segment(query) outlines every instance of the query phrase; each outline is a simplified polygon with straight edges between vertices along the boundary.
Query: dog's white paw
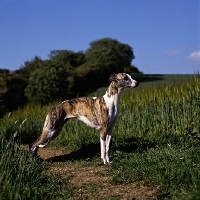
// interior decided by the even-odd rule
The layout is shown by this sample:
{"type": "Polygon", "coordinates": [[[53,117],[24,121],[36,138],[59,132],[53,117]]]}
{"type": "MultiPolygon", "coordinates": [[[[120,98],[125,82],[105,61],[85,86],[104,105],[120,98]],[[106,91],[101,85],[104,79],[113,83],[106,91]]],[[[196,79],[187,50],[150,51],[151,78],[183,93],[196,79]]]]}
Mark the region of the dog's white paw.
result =
{"type": "Polygon", "coordinates": [[[108,165],[112,164],[112,161],[106,160],[108,159],[103,159],[103,161],[104,165],[108,165]]]}

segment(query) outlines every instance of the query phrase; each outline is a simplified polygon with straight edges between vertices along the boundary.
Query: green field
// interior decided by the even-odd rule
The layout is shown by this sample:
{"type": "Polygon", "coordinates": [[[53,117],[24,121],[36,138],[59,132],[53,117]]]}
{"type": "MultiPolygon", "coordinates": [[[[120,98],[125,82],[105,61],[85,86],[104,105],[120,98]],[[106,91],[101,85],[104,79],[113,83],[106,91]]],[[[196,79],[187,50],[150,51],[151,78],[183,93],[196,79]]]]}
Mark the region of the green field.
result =
{"type": "MultiPolygon", "coordinates": [[[[122,95],[119,107],[119,118],[113,132],[110,154],[113,163],[107,166],[103,166],[100,155],[99,133],[76,120],[70,120],[64,127],[60,135],[52,142],[50,146],[40,152],[40,158],[34,158],[27,152],[27,144],[31,143],[40,135],[46,114],[56,102],[44,107],[28,105],[22,109],[13,112],[10,117],[6,116],[0,120],[0,199],[104,199],[196,199],[200,199],[200,75],[139,75],[135,74],[133,78],[140,81],[139,87],[134,89],[125,89],[122,95]]],[[[106,88],[101,88],[89,96],[104,94],[106,88]]]]}

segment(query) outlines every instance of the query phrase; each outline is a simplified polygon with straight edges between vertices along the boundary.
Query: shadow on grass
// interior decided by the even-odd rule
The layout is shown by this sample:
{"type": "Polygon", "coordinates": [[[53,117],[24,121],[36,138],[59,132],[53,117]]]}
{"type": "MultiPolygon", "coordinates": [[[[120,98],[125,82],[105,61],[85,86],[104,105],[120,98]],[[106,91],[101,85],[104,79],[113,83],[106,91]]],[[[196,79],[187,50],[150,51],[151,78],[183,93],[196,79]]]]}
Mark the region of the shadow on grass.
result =
{"type": "MultiPolygon", "coordinates": [[[[68,160],[72,161],[79,160],[83,160],[88,161],[92,159],[97,156],[100,156],[100,144],[98,143],[91,143],[91,144],[84,146],[80,149],[69,154],[62,155],[58,156],[51,157],[45,160],[45,161],[58,162],[63,162],[68,160]]],[[[116,144],[115,142],[111,142],[110,149],[110,151],[114,152],[116,151],[120,151],[125,153],[138,152],[142,153],[143,152],[150,148],[155,148],[157,144],[153,142],[139,138],[132,137],[123,141],[121,144],[117,145],[116,144]]]]}
{"type": "Polygon", "coordinates": [[[69,160],[73,161],[74,160],[90,160],[94,157],[98,155],[100,151],[100,144],[98,143],[91,143],[91,144],[84,146],[80,149],[69,154],[62,155],[58,156],[50,157],[50,158],[45,160],[45,161],[58,162],[63,162],[69,160]]]}
{"type": "Polygon", "coordinates": [[[119,144],[120,145],[115,145],[115,143],[113,143],[112,148],[113,151],[120,151],[126,153],[137,152],[141,153],[148,150],[150,148],[155,148],[157,145],[158,144],[154,141],[147,140],[140,138],[132,137],[127,139],[126,139],[119,144]]]}

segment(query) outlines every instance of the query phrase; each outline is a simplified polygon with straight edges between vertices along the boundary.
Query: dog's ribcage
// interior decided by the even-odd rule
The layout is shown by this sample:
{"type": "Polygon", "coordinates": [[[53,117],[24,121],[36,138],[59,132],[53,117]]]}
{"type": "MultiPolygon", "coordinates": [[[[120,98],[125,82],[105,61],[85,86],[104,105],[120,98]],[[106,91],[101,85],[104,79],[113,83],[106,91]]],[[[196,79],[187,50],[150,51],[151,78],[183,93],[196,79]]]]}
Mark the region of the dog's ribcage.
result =
{"type": "Polygon", "coordinates": [[[117,114],[117,108],[118,100],[119,96],[117,94],[110,96],[106,93],[103,97],[99,97],[87,98],[87,97],[70,100],[69,100],[62,102],[63,106],[63,108],[66,112],[65,119],[74,118],[76,118],[84,123],[90,127],[97,129],[95,130],[100,130],[102,124],[102,120],[107,125],[107,129],[115,120],[116,122],[117,114]]]}

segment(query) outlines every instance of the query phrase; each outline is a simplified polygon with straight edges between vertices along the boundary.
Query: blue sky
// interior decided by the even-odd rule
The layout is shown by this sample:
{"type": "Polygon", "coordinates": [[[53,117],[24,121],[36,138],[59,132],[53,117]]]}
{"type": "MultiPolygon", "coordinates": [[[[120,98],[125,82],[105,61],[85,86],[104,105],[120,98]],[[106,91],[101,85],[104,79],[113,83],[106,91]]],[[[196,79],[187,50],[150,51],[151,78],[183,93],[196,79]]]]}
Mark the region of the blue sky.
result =
{"type": "Polygon", "coordinates": [[[139,70],[145,73],[162,74],[193,74],[200,70],[200,0],[100,0],[0,0],[0,68],[4,68],[12,70],[19,69],[25,61],[29,61],[37,55],[42,59],[47,59],[51,50],[61,50],[84,51],[88,49],[90,42],[107,37],[116,39],[120,42],[128,44],[133,48],[135,58],[132,62],[139,70]]]}

